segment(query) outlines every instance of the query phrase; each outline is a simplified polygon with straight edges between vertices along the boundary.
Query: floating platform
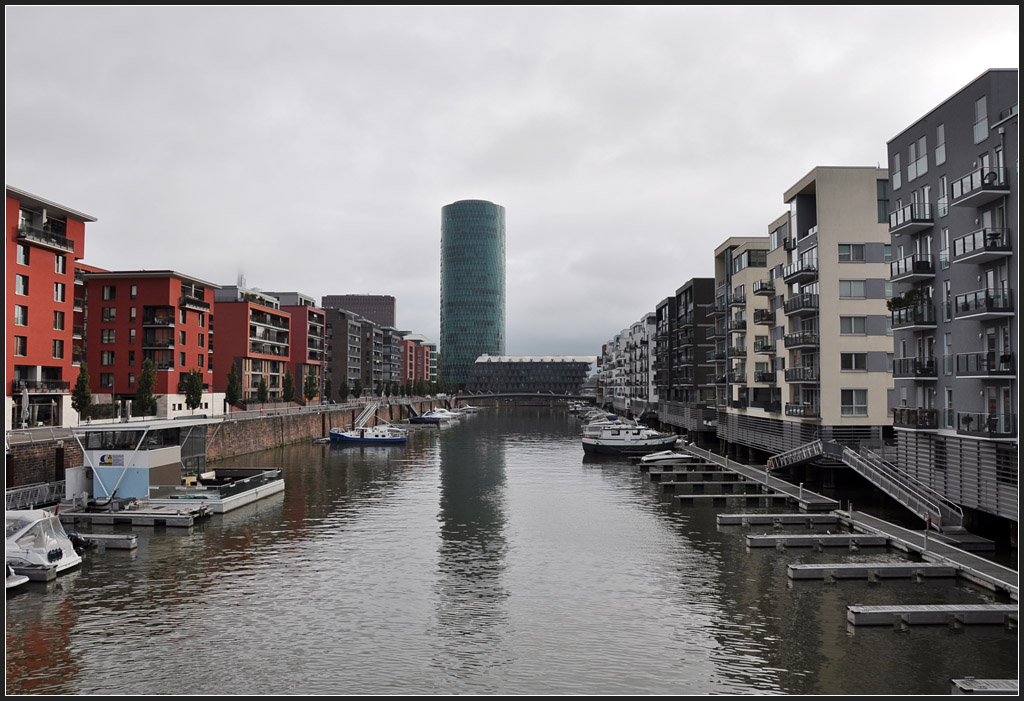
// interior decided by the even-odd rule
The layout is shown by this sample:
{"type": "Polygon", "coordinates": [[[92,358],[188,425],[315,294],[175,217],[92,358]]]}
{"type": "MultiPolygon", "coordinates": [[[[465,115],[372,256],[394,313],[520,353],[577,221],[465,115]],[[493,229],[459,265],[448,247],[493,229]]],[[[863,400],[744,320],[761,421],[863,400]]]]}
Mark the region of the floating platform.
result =
{"type": "Polygon", "coordinates": [[[111,525],[117,523],[127,523],[133,526],[191,527],[197,519],[209,516],[213,511],[205,504],[183,504],[174,506],[151,505],[136,509],[113,511],[79,511],[62,508],[58,515],[62,523],[71,524],[82,522],[98,525],[111,525]]]}
{"type": "Polygon", "coordinates": [[[1002,625],[1008,622],[1017,622],[1018,605],[998,604],[979,604],[977,605],[931,605],[875,606],[853,605],[847,607],[847,621],[853,625],[978,625],[982,624],[1002,625]]]}
{"type": "Polygon", "coordinates": [[[55,580],[57,576],[56,567],[54,566],[45,567],[37,566],[26,566],[22,567],[10,565],[15,575],[27,577],[28,581],[39,582],[47,582],[55,580]]]}
{"type": "Polygon", "coordinates": [[[787,573],[790,579],[812,580],[851,579],[911,578],[915,577],[936,578],[953,578],[957,576],[957,568],[953,566],[933,563],[837,563],[824,565],[812,564],[792,564],[788,566],[787,573]]]}
{"type": "Polygon", "coordinates": [[[791,534],[767,534],[765,535],[746,535],[746,543],[748,547],[758,547],[765,548],[782,546],[789,547],[822,547],[879,546],[886,547],[889,539],[885,536],[857,534],[809,534],[805,535],[791,534]]]}
{"type": "Polygon", "coordinates": [[[686,495],[758,495],[763,494],[764,485],[742,481],[721,481],[701,482],[681,481],[659,482],[664,491],[673,493],[681,496],[686,495]]]}
{"type": "Polygon", "coordinates": [[[718,470],[714,471],[695,471],[666,469],[662,467],[650,470],[649,477],[651,482],[725,482],[734,483],[746,480],[736,473],[718,470]]]}
{"type": "Polygon", "coordinates": [[[966,678],[951,680],[952,688],[950,693],[955,694],[1009,695],[1019,695],[1019,681],[1015,679],[980,679],[966,678]]]}
{"type": "Polygon", "coordinates": [[[100,551],[107,550],[133,550],[138,548],[138,537],[135,533],[115,534],[86,534],[78,533],[79,536],[97,545],[100,551]]]}
{"type": "Polygon", "coordinates": [[[749,494],[745,495],[739,494],[728,495],[724,494],[687,494],[681,495],[675,494],[672,501],[677,505],[694,505],[700,503],[710,503],[717,506],[759,506],[763,507],[785,505],[789,499],[785,494],[749,494]]]}
{"type": "Polygon", "coordinates": [[[766,525],[805,525],[809,527],[816,525],[838,525],[839,517],[834,514],[814,514],[798,513],[796,514],[719,514],[717,518],[718,525],[736,525],[743,526],[766,525]]]}

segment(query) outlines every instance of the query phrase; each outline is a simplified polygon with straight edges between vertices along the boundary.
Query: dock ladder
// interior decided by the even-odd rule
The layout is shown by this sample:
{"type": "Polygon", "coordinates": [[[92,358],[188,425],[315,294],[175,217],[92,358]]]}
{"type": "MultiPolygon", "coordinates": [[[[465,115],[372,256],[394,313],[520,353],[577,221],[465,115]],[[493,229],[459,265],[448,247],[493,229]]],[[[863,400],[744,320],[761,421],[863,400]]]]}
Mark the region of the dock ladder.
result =
{"type": "Polygon", "coordinates": [[[363,410],[353,422],[353,428],[356,429],[364,427],[375,415],[380,405],[380,402],[372,402],[367,404],[363,410]]]}

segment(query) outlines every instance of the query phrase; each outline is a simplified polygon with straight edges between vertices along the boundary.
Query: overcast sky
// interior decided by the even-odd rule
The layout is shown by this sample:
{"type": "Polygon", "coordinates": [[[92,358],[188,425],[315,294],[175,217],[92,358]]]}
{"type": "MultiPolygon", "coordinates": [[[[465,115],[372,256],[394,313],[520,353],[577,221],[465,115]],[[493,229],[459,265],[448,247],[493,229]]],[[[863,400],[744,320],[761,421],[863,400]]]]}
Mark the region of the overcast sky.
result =
{"type": "Polygon", "coordinates": [[[87,226],[86,263],[109,269],[172,269],[218,284],[234,284],[240,271],[253,288],[323,294],[391,294],[397,298],[398,327],[439,339],[440,207],[461,199],[487,199],[507,208],[507,353],[589,355],[692,277],[713,276],[713,249],[730,235],[766,235],[768,224],[785,211],[781,193],[817,165],[885,165],[887,141],[987,69],[1019,66],[1019,7],[942,6],[841,8],[443,7],[244,8],[6,7],[6,183],[98,218],[87,226]]]}

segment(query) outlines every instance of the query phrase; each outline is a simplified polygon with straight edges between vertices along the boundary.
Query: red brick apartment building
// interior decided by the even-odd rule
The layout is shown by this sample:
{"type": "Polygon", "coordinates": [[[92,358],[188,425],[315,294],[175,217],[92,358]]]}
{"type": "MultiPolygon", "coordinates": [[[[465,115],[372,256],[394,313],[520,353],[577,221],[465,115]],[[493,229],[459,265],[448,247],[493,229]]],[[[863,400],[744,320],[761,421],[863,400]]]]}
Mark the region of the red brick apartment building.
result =
{"type": "Polygon", "coordinates": [[[208,414],[223,413],[223,396],[213,395],[213,318],[214,292],[219,286],[173,271],[110,271],[85,273],[86,301],[86,357],[92,394],[96,403],[118,402],[121,416],[126,415],[128,403],[135,398],[144,360],[152,359],[157,371],[153,393],[157,398],[156,415],[164,419],[190,414],[185,402],[184,380],[190,371],[197,370],[203,375],[204,397],[196,411],[208,414]]]}
{"type": "Polygon", "coordinates": [[[6,430],[22,426],[56,426],[73,424],[77,417],[71,406],[71,390],[78,378],[80,359],[74,352],[82,342],[81,306],[77,307],[83,281],[78,270],[86,267],[76,262],[84,257],[86,223],[97,219],[64,206],[9,186],[6,190],[6,221],[7,240],[5,257],[6,283],[6,430]]]}
{"type": "MultiPolygon", "coordinates": [[[[258,401],[258,390],[261,380],[266,380],[269,401],[281,401],[284,377],[289,365],[291,353],[291,314],[281,309],[278,299],[269,294],[234,286],[226,286],[216,292],[217,324],[219,342],[214,346],[214,390],[222,394],[227,388],[229,374],[234,361],[241,386],[241,400],[253,404],[258,401]]],[[[296,396],[302,386],[296,381],[296,396]]]]}
{"type": "Polygon", "coordinates": [[[326,313],[316,306],[314,298],[295,292],[267,292],[278,299],[281,310],[291,315],[291,336],[289,366],[295,381],[295,401],[305,401],[304,390],[307,376],[312,372],[317,390],[314,400],[319,400],[323,389],[324,375],[326,313]]]}

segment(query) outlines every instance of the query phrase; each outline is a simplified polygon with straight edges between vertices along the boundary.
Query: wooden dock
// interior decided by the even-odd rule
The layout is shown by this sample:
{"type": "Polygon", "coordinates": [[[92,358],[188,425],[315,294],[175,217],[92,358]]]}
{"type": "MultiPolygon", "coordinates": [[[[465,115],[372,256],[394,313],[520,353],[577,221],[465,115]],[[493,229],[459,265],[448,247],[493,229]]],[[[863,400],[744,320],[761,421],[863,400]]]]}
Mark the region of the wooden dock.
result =
{"type": "Polygon", "coordinates": [[[753,548],[798,547],[847,547],[856,546],[860,547],[873,546],[885,547],[889,540],[882,535],[846,534],[767,534],[765,535],[746,535],[746,546],[753,548]]]}
{"type": "Polygon", "coordinates": [[[88,511],[62,510],[58,514],[63,524],[74,524],[83,522],[95,525],[111,525],[117,523],[128,523],[134,527],[141,526],[191,527],[197,519],[208,516],[212,513],[207,505],[184,503],[180,506],[150,505],[138,509],[98,512],[88,511]]]}
{"type": "Polygon", "coordinates": [[[745,526],[766,525],[776,526],[781,525],[800,525],[811,527],[818,525],[838,525],[839,517],[834,514],[819,514],[797,513],[795,514],[718,514],[717,519],[718,526],[729,525],[745,526]]]}
{"type": "Polygon", "coordinates": [[[816,580],[833,581],[839,579],[862,579],[875,580],[885,578],[931,578],[935,577],[952,578],[958,576],[955,566],[935,563],[835,563],[822,565],[814,564],[790,564],[787,569],[788,578],[795,580],[816,580]]]}
{"type": "Polygon", "coordinates": [[[960,605],[929,605],[875,606],[853,605],[847,607],[847,619],[849,624],[866,626],[895,625],[1000,625],[1017,622],[1018,605],[1002,604],[980,604],[972,605],[962,604],[960,605]]]}

